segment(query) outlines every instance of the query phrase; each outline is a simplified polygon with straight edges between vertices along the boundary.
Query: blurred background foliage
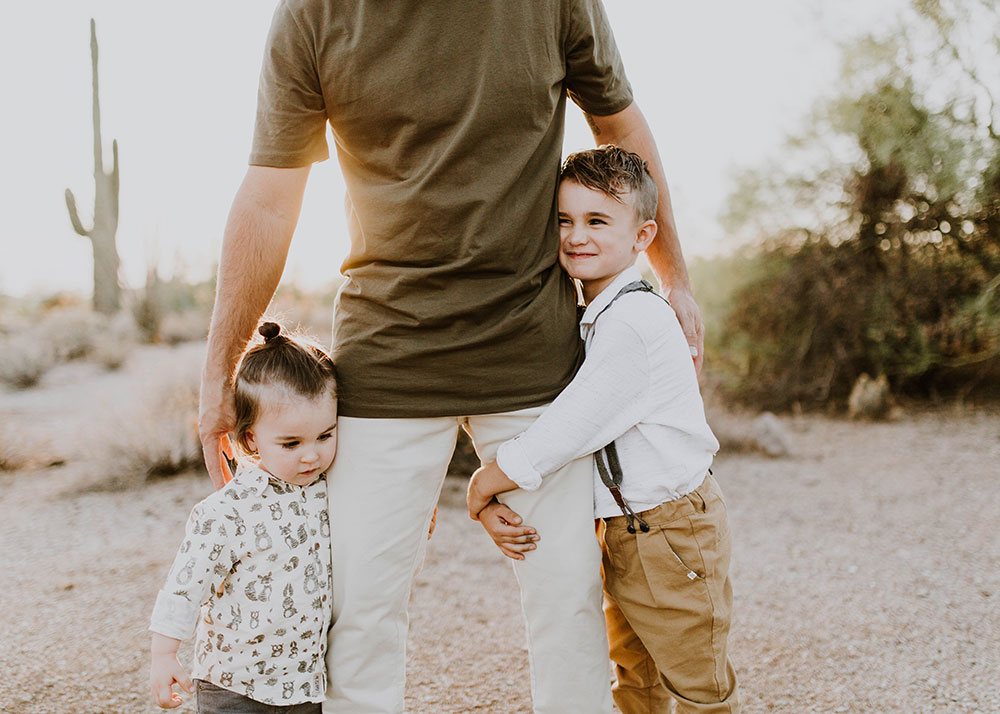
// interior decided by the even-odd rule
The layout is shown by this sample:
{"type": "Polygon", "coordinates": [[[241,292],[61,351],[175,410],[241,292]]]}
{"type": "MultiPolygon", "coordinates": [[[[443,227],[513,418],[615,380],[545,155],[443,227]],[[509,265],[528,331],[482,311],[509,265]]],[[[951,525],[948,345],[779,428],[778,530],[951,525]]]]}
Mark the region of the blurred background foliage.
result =
{"type": "Polygon", "coordinates": [[[770,409],[843,404],[860,374],[886,375],[894,393],[923,397],[975,398],[1000,395],[1000,145],[996,99],[1000,86],[1000,5],[979,0],[914,0],[900,25],[892,33],[867,37],[845,48],[841,81],[772,163],[737,174],[723,220],[738,246],[730,256],[694,262],[691,277],[708,326],[709,375],[730,398],[770,409]]]}

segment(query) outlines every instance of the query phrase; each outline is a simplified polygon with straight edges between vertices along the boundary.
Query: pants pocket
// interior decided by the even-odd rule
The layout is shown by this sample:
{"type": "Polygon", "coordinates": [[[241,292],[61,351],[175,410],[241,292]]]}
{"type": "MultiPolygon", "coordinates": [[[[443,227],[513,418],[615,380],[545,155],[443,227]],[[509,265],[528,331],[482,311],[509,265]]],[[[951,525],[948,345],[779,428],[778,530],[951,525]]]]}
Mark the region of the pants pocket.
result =
{"type": "Polygon", "coordinates": [[[637,533],[636,537],[640,562],[650,582],[661,579],[675,587],[678,581],[693,581],[705,578],[705,566],[695,532],[689,519],[685,518],[667,525],[652,528],[648,533],[637,533]]]}

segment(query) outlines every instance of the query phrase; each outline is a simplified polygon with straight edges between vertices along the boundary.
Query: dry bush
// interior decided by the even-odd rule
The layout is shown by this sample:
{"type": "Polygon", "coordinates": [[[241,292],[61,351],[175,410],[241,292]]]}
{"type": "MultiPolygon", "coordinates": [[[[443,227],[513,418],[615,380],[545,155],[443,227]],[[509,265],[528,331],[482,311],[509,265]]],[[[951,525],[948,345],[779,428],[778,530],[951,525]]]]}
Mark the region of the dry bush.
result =
{"type": "Polygon", "coordinates": [[[35,386],[41,378],[56,362],[56,357],[50,347],[39,339],[31,332],[23,332],[0,339],[0,381],[14,388],[23,389],[35,386]]]}
{"type": "Polygon", "coordinates": [[[119,487],[135,487],[152,478],[167,476],[202,467],[203,461],[197,426],[199,381],[197,369],[187,366],[172,372],[153,375],[147,380],[146,393],[138,396],[137,404],[110,427],[106,439],[106,445],[98,455],[100,474],[119,487]]]}
{"type": "Polygon", "coordinates": [[[123,365],[129,354],[138,342],[138,329],[132,318],[126,313],[120,313],[113,318],[106,322],[106,326],[102,333],[95,339],[91,355],[92,359],[109,370],[117,370],[123,365]]]}
{"type": "Polygon", "coordinates": [[[202,309],[195,308],[174,313],[168,313],[161,318],[159,326],[159,337],[161,341],[172,345],[192,341],[200,341],[206,339],[210,322],[210,314],[202,309]]]}
{"type": "Polygon", "coordinates": [[[33,332],[36,339],[54,355],[56,361],[66,361],[90,356],[108,323],[108,319],[87,309],[77,308],[52,310],[47,312],[33,332]]]}
{"type": "Polygon", "coordinates": [[[63,463],[63,459],[53,453],[52,444],[34,435],[27,434],[8,417],[0,417],[0,472],[20,471],[59,465],[63,463]]]}
{"type": "Polygon", "coordinates": [[[42,311],[9,326],[7,336],[0,339],[0,353],[4,354],[0,367],[0,381],[18,389],[23,389],[35,386],[46,372],[58,363],[87,357],[92,358],[109,369],[116,369],[122,365],[136,341],[136,329],[132,319],[122,312],[113,317],[102,316],[80,307],[61,307],[42,311]]]}
{"type": "Polygon", "coordinates": [[[0,471],[4,472],[21,470],[29,463],[29,450],[23,440],[5,423],[0,422],[0,471]]]}

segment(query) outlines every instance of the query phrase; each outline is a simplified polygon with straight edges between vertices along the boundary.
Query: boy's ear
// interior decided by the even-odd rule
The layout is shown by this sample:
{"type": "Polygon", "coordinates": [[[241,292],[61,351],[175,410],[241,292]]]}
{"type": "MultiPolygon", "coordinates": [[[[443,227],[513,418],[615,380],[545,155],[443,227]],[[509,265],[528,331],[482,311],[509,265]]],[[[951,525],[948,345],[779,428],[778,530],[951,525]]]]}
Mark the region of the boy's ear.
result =
{"type": "Polygon", "coordinates": [[[246,444],[252,453],[256,453],[258,449],[257,448],[253,432],[248,430],[245,436],[245,440],[246,444]]]}
{"type": "Polygon", "coordinates": [[[639,226],[634,247],[637,252],[641,252],[647,249],[652,242],[656,235],[658,227],[654,220],[647,220],[639,226]]]}

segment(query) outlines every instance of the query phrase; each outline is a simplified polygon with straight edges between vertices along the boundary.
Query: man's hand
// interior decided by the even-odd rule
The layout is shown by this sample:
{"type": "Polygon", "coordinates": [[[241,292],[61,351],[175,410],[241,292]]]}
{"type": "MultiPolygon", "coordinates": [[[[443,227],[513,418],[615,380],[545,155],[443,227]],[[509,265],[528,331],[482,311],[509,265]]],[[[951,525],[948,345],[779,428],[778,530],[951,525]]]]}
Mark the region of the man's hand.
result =
{"type": "Polygon", "coordinates": [[[518,485],[509,479],[497,465],[495,461],[484,465],[473,474],[468,487],[467,496],[467,504],[470,518],[478,521],[479,514],[491,501],[496,494],[516,489],[518,485]]]}
{"type": "Polygon", "coordinates": [[[683,289],[669,289],[666,296],[675,312],[691,349],[696,371],[700,375],[704,357],[704,339],[705,333],[704,326],[699,309],[691,292],[683,289]]]}
{"type": "Polygon", "coordinates": [[[233,387],[224,380],[215,380],[203,375],[200,394],[199,432],[206,466],[214,487],[219,490],[230,477],[223,452],[223,440],[235,426],[235,417],[233,387]]]}
{"type": "Polygon", "coordinates": [[[494,500],[479,513],[479,521],[496,545],[505,556],[515,560],[524,560],[524,553],[535,549],[539,538],[534,528],[520,525],[522,521],[519,515],[503,504],[494,500]]]}
{"type": "Polygon", "coordinates": [[[150,685],[152,699],[160,708],[175,708],[181,705],[183,700],[180,695],[172,691],[172,687],[175,683],[183,690],[189,694],[193,692],[193,684],[188,674],[180,663],[176,655],[180,641],[157,633],[153,633],[151,647],[150,685]]]}

